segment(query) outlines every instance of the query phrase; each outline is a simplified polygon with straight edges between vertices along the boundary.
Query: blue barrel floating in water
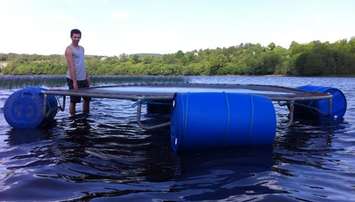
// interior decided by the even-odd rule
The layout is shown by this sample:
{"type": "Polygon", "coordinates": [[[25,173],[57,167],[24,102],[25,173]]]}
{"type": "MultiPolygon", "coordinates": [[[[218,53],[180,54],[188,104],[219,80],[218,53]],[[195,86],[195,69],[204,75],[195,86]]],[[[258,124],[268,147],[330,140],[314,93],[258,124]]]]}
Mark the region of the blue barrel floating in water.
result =
{"type": "Polygon", "coordinates": [[[29,87],[17,91],[11,95],[9,97],[6,101],[4,107],[4,115],[6,120],[12,127],[17,128],[36,128],[47,123],[52,120],[55,116],[57,112],[58,106],[55,96],[48,95],[46,101],[46,109],[44,113],[44,96],[42,92],[45,89],[36,87],[29,87]]]}
{"type": "Polygon", "coordinates": [[[299,101],[295,102],[295,108],[294,110],[296,118],[298,117],[315,118],[323,118],[330,117],[336,119],[341,119],[344,115],[346,111],[347,105],[346,96],[338,89],[329,87],[317,86],[308,85],[304,86],[298,87],[298,89],[308,92],[314,92],[332,94],[332,104],[328,103],[331,101],[328,99],[317,100],[307,101],[299,101]]]}
{"type": "Polygon", "coordinates": [[[245,146],[266,145],[271,146],[274,140],[276,127],[276,117],[274,108],[271,100],[265,97],[248,94],[230,93],[177,93],[175,100],[175,104],[171,118],[171,143],[172,149],[176,152],[192,150],[197,150],[222,147],[245,146]]]}
{"type": "Polygon", "coordinates": [[[156,114],[154,113],[163,114],[170,114],[172,110],[172,101],[170,100],[148,100],[147,107],[147,113],[150,114],[156,114]]]}

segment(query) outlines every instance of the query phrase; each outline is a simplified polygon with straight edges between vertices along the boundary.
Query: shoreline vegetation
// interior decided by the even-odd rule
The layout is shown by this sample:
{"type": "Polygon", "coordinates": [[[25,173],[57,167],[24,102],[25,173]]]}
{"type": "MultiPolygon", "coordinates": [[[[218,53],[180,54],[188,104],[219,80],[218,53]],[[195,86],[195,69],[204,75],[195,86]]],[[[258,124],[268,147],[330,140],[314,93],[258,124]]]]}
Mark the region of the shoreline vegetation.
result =
{"type": "MultiPolygon", "coordinates": [[[[52,75],[44,74],[42,75],[0,75],[0,89],[9,89],[26,87],[31,86],[43,86],[44,88],[49,87],[63,87],[67,83],[65,74],[59,75],[52,75]]],[[[156,76],[150,75],[145,76],[127,75],[95,75],[91,77],[91,82],[93,86],[102,85],[100,84],[111,85],[134,83],[185,83],[187,79],[183,76],[156,76]]]]}
{"type": "MultiPolygon", "coordinates": [[[[292,42],[289,48],[284,48],[273,43],[266,46],[258,44],[247,43],[225,48],[207,49],[194,50],[189,52],[180,51],[170,54],[123,54],[111,57],[90,55],[86,56],[86,63],[88,70],[91,75],[131,75],[135,76],[150,75],[169,75],[173,76],[186,75],[270,75],[281,76],[285,75],[294,76],[351,76],[355,75],[355,36],[349,40],[343,39],[333,43],[316,41],[305,44],[301,44],[296,42],[292,42]]],[[[5,54],[0,53],[0,75],[58,75],[65,74],[66,70],[66,62],[63,55],[53,55],[21,54],[10,53],[5,54]]]]}

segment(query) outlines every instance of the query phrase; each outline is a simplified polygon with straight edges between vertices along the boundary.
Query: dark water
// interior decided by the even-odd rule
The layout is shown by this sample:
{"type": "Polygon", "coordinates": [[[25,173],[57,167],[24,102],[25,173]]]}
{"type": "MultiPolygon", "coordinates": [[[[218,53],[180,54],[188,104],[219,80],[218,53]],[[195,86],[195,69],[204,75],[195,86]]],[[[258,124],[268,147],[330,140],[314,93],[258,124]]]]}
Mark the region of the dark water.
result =
{"type": "MultiPolygon", "coordinates": [[[[178,156],[170,151],[168,128],[151,131],[145,131],[139,128],[135,122],[135,110],[132,106],[133,102],[104,99],[94,99],[92,103],[92,114],[86,117],[82,115],[72,118],[68,118],[68,112],[59,112],[56,117],[56,123],[47,129],[27,130],[15,130],[8,126],[3,117],[3,105],[7,97],[17,89],[25,85],[64,86],[63,80],[57,77],[44,78],[15,79],[0,77],[0,201],[77,201],[227,201],[355,201],[355,78],[311,78],[262,76],[264,77],[237,77],[231,77],[137,78],[101,78],[96,80],[96,84],[137,81],[153,82],[158,80],[177,82],[182,81],[210,83],[232,83],[282,85],[293,87],[308,84],[337,87],[345,93],[348,103],[348,108],[344,120],[339,123],[323,123],[316,125],[309,122],[298,122],[294,127],[283,128],[287,114],[285,108],[277,107],[278,123],[277,135],[272,151],[224,150],[178,156]]],[[[143,117],[149,121],[155,117],[143,117]]]]}

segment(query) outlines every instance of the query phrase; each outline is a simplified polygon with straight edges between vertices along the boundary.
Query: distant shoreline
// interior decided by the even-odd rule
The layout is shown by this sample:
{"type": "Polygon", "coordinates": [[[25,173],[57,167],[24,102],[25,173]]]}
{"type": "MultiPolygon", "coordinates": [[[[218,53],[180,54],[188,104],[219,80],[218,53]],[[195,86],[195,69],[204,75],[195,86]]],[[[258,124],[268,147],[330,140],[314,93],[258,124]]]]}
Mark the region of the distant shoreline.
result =
{"type": "MultiPolygon", "coordinates": [[[[318,76],[327,77],[331,76],[348,77],[353,77],[355,74],[355,37],[348,40],[340,40],[333,43],[316,41],[305,44],[301,44],[293,41],[289,48],[284,48],[273,43],[263,46],[258,43],[254,44],[248,43],[223,48],[194,50],[189,52],[178,51],[171,54],[123,54],[112,57],[87,55],[85,61],[88,71],[92,75],[131,75],[135,76],[144,75],[174,75],[178,76],[187,75],[267,75],[318,76]]],[[[67,65],[63,55],[52,55],[48,56],[40,55],[12,54],[0,54],[0,62],[7,63],[6,67],[0,69],[0,73],[14,75],[40,75],[64,74],[67,70],[67,65]]]]}
{"type": "MultiPolygon", "coordinates": [[[[350,78],[355,77],[355,75],[325,75],[317,76],[295,75],[274,75],[270,74],[272,75],[93,75],[90,77],[101,78],[138,78],[162,78],[167,77],[171,78],[190,77],[234,77],[232,76],[239,77],[244,77],[242,76],[249,77],[305,77],[309,78],[312,77],[316,78],[320,78],[325,77],[323,78],[331,77],[350,78]]],[[[9,78],[61,78],[65,79],[66,75],[65,74],[59,75],[44,74],[34,75],[32,74],[22,75],[0,74],[0,79],[9,78]]]]}

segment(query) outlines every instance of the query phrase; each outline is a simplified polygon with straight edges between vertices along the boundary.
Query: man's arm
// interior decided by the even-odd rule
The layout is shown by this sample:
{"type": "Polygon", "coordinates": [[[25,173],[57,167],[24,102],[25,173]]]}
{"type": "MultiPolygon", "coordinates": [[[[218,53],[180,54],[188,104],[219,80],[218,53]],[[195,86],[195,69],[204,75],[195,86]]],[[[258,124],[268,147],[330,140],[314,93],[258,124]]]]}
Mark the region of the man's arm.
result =
{"type": "Polygon", "coordinates": [[[68,64],[69,71],[69,75],[71,79],[73,82],[73,87],[74,89],[78,89],[78,87],[76,75],[76,71],[72,56],[72,50],[68,47],[65,52],[65,56],[68,64]]]}

